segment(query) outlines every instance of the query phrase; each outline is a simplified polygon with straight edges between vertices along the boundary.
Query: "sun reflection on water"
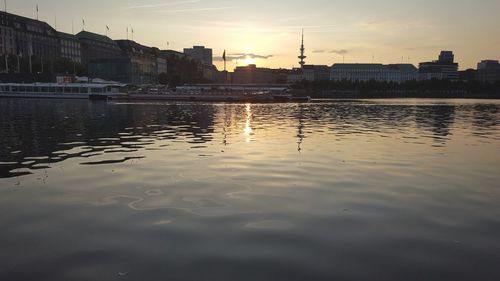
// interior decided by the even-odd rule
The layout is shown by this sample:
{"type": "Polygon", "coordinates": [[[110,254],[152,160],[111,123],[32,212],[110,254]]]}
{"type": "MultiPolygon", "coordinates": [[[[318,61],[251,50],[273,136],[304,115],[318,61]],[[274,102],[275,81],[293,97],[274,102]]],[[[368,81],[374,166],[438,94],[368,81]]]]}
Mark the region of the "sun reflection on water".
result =
{"type": "Polygon", "coordinates": [[[245,108],[246,110],[245,128],[244,128],[243,132],[246,138],[246,141],[247,143],[251,141],[251,137],[253,134],[253,130],[251,126],[252,117],[253,115],[252,111],[251,104],[246,104],[245,108]]]}

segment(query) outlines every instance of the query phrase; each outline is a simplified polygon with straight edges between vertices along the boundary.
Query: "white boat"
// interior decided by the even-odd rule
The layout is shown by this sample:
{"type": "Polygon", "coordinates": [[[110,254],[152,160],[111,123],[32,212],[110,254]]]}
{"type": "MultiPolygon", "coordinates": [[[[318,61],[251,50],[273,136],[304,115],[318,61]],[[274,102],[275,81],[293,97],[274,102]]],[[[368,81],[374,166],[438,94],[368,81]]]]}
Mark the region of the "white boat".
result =
{"type": "Polygon", "coordinates": [[[111,99],[116,96],[120,96],[125,94],[123,91],[123,85],[119,84],[78,83],[69,83],[65,84],[51,83],[34,83],[30,84],[8,83],[0,83],[0,97],[32,98],[57,98],[80,99],[111,99]]]}

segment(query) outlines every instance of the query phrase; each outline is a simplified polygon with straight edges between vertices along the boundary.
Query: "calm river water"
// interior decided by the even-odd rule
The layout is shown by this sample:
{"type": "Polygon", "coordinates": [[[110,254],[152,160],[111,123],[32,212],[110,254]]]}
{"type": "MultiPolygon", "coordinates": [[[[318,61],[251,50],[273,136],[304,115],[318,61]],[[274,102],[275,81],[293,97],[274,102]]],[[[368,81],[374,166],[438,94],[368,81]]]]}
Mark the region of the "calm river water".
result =
{"type": "Polygon", "coordinates": [[[500,101],[454,100],[399,100],[315,102],[306,104],[122,103],[53,100],[0,99],[0,280],[10,281],[105,280],[284,280],[500,280],[500,101]]]}

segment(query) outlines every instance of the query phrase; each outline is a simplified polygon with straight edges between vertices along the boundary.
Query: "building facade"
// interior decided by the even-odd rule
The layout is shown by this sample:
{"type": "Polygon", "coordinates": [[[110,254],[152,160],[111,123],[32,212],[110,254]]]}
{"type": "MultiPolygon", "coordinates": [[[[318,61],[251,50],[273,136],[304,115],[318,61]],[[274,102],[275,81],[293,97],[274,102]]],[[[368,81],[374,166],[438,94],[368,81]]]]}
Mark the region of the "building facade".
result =
{"type": "Polygon", "coordinates": [[[116,42],[106,36],[85,31],[81,31],[80,33],[76,34],[76,36],[80,42],[81,46],[81,59],[84,64],[90,64],[93,60],[112,59],[118,59],[122,57],[122,52],[116,42]]]}
{"type": "Polygon", "coordinates": [[[402,83],[408,81],[417,80],[418,74],[416,67],[410,64],[392,64],[388,65],[378,64],[334,64],[331,68],[331,74],[330,79],[334,81],[368,82],[369,81],[385,82],[402,83]]]}
{"type": "Polygon", "coordinates": [[[300,82],[304,80],[304,76],[301,68],[292,68],[294,69],[290,70],[287,76],[287,82],[292,84],[295,83],[300,82]]]}
{"type": "Polygon", "coordinates": [[[326,65],[304,65],[300,68],[295,68],[289,71],[288,72],[286,80],[289,83],[294,83],[299,82],[304,80],[309,81],[319,81],[330,80],[330,76],[331,68],[326,65]]]}
{"type": "Polygon", "coordinates": [[[81,63],[82,61],[81,50],[81,46],[80,42],[77,37],[71,34],[64,33],[62,32],[57,32],[58,35],[60,43],[60,57],[65,58],[77,63],[81,63]]]}
{"type": "Polygon", "coordinates": [[[168,56],[160,50],[157,48],[152,48],[152,51],[156,59],[156,72],[158,75],[163,73],[164,74],[168,73],[168,56]]]}
{"type": "Polygon", "coordinates": [[[488,82],[496,82],[500,81],[500,64],[498,60],[484,60],[479,63],[478,62],[477,73],[477,78],[479,81],[488,82]]]}
{"type": "Polygon", "coordinates": [[[15,42],[14,29],[8,26],[6,26],[0,25],[0,53],[3,55],[16,55],[17,53],[15,42]]]}
{"type": "Polygon", "coordinates": [[[193,46],[193,48],[186,48],[184,49],[184,53],[192,58],[197,60],[203,64],[205,65],[209,65],[209,66],[213,65],[213,53],[212,49],[208,48],[206,48],[203,46],[193,46]]]}
{"type": "Polygon", "coordinates": [[[308,81],[316,81],[329,80],[330,78],[330,67],[329,67],[325,65],[304,65],[302,68],[303,75],[303,79],[307,80],[308,81]]]}
{"type": "Polygon", "coordinates": [[[129,60],[130,64],[127,83],[138,84],[147,84],[156,83],[158,78],[158,58],[154,49],[150,47],[144,46],[133,41],[129,40],[117,40],[116,42],[122,51],[124,56],[129,60]]]}
{"type": "Polygon", "coordinates": [[[167,72],[167,65],[166,58],[160,55],[160,50],[142,45],[130,40],[116,40],[114,42],[120,51],[119,55],[115,54],[109,58],[94,58],[90,59],[88,65],[90,77],[97,77],[118,82],[137,85],[157,83],[159,74],[167,72]]]}
{"type": "Polygon", "coordinates": [[[259,68],[252,64],[247,66],[240,66],[235,69],[232,75],[232,79],[234,84],[273,84],[277,83],[279,76],[278,70],[266,68],[259,68]]]}
{"type": "Polygon", "coordinates": [[[440,55],[438,60],[430,62],[424,62],[419,64],[419,80],[429,80],[433,79],[444,80],[458,80],[459,76],[458,70],[459,64],[454,62],[454,57],[453,52],[449,51],[442,51],[440,55]]]}
{"type": "Polygon", "coordinates": [[[44,22],[24,17],[4,12],[0,12],[0,27],[1,33],[0,37],[2,41],[0,44],[0,50],[6,54],[13,55],[27,56],[32,55],[43,58],[52,59],[60,56],[60,50],[59,41],[56,30],[46,23],[44,22]]]}

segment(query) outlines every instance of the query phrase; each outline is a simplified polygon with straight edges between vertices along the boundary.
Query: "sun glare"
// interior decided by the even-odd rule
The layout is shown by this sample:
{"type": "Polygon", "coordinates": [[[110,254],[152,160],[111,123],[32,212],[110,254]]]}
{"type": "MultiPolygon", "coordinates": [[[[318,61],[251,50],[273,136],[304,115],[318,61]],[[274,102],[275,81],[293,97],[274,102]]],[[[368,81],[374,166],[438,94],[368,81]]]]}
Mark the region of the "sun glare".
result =
{"type": "Polygon", "coordinates": [[[255,64],[255,59],[249,56],[246,56],[244,60],[243,61],[245,65],[255,64]]]}

